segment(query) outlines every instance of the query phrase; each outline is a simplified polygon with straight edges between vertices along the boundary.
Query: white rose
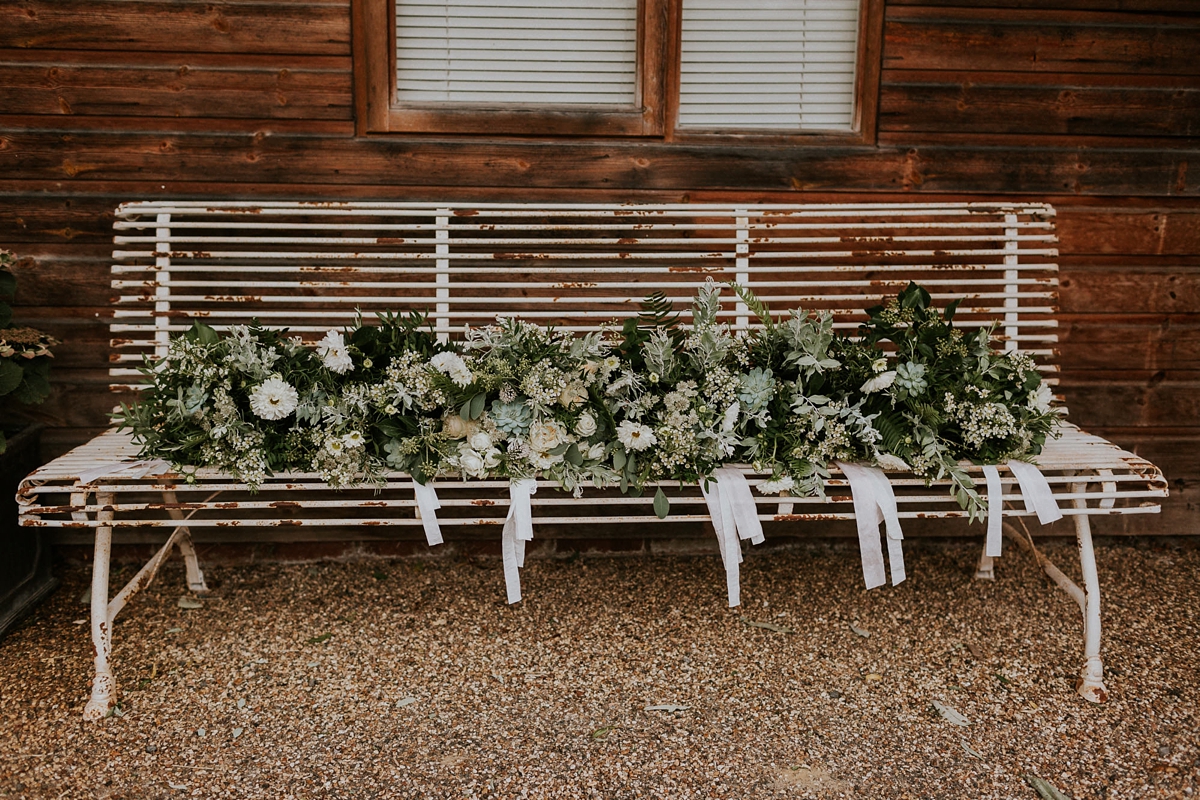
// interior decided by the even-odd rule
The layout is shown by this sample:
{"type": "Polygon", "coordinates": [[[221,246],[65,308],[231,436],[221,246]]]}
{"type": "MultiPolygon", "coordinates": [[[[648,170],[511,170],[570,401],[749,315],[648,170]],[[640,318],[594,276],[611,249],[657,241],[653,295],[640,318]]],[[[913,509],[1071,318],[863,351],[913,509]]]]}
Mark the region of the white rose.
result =
{"type": "Polygon", "coordinates": [[[576,423],[574,430],[580,436],[586,438],[591,436],[597,431],[597,423],[593,415],[589,412],[584,412],[576,423]]]}
{"type": "Polygon", "coordinates": [[[467,441],[471,448],[481,453],[483,453],[491,449],[493,444],[490,436],[485,431],[477,431],[469,436],[467,441]]]}
{"type": "Polygon", "coordinates": [[[570,384],[561,391],[559,399],[559,403],[564,407],[569,409],[579,405],[587,400],[587,394],[584,388],[579,384],[570,384]]]}
{"type": "Polygon", "coordinates": [[[493,447],[486,450],[483,454],[484,465],[489,469],[495,469],[501,465],[502,455],[499,449],[493,447]]]}
{"type": "Polygon", "coordinates": [[[896,371],[887,371],[868,380],[860,387],[860,391],[868,394],[883,390],[891,386],[896,378],[896,371]]]}
{"type": "Polygon", "coordinates": [[[567,433],[564,427],[555,420],[549,420],[544,422],[536,423],[530,428],[529,440],[531,447],[536,451],[544,452],[552,449],[565,441],[567,433]]]}
{"type": "Polygon", "coordinates": [[[586,458],[589,460],[598,461],[604,458],[606,447],[603,443],[597,443],[589,448],[586,453],[586,458]]]}
{"type": "Polygon", "coordinates": [[[617,437],[627,450],[636,451],[644,450],[657,443],[657,438],[649,426],[629,420],[625,420],[618,426],[617,437]]]}
{"type": "Polygon", "coordinates": [[[443,431],[453,439],[465,439],[473,433],[478,430],[478,426],[470,421],[463,419],[458,413],[449,413],[443,419],[443,431]]]}
{"type": "Polygon", "coordinates": [[[1027,405],[1032,410],[1039,413],[1045,413],[1050,411],[1053,399],[1053,392],[1050,386],[1044,380],[1035,392],[1029,397],[1027,405]]]}
{"type": "Polygon", "coordinates": [[[544,452],[535,452],[530,458],[530,462],[539,469],[547,469],[564,460],[562,455],[554,455],[544,452]]]}
{"type": "Polygon", "coordinates": [[[458,461],[459,466],[463,473],[469,477],[482,478],[486,477],[488,470],[483,457],[473,449],[466,448],[459,451],[458,461]]]}

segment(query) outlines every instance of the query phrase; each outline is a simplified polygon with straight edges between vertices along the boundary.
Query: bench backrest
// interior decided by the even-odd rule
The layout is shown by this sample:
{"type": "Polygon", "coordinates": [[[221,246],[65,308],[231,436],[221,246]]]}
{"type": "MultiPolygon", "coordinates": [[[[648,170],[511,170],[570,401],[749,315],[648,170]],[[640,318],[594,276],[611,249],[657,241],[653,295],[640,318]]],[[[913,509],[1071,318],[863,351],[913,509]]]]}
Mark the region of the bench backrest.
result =
{"type": "MultiPolygon", "coordinates": [[[[692,296],[707,277],[747,285],[777,313],[796,307],[832,310],[839,328],[854,328],[864,317],[862,310],[917,280],[941,303],[962,296],[956,322],[967,327],[997,322],[1006,347],[1030,351],[1043,365],[1053,351],[1057,290],[1054,211],[1049,205],[1020,203],[773,205],[697,204],[661,205],[270,202],[261,204],[158,201],[122,205],[117,212],[113,273],[112,374],[114,387],[129,387],[144,356],[164,353],[169,338],[199,319],[219,330],[254,319],[313,339],[382,310],[427,312],[441,336],[459,336],[464,325],[482,326],[505,314],[581,332],[636,314],[642,297],[660,290],[685,314],[692,296]]],[[[753,327],[755,319],[730,291],[723,315],[735,328],[753,327]]]]}

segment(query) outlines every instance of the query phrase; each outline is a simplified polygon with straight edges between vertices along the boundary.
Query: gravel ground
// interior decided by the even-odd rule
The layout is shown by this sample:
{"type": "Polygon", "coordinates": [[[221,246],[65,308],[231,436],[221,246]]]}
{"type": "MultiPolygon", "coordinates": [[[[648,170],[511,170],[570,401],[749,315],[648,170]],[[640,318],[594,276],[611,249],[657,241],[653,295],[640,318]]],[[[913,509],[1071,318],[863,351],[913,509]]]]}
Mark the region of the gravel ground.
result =
{"type": "MultiPolygon", "coordinates": [[[[971,580],[978,547],[912,542],[908,554],[909,580],[898,587],[864,591],[856,551],[834,546],[750,554],[743,566],[743,608],[724,608],[724,581],[718,557],[582,558],[532,561],[524,572],[525,603],[507,607],[499,560],[442,559],[216,567],[207,570],[212,592],[198,609],[180,608],[184,570],[175,563],[117,619],[115,657],[122,698],[118,714],[98,724],[83,723],[91,650],[81,597],[89,579],[85,569],[66,569],[61,590],[0,644],[0,798],[740,797],[753,798],[1039,798],[1028,777],[1038,776],[1073,798],[1195,797],[1200,783],[1199,680],[1200,548],[1103,544],[1099,547],[1110,702],[1094,707],[1072,693],[1082,647],[1078,608],[1041,576],[1029,556],[1010,546],[994,582],[971,580]],[[938,715],[934,701],[962,712],[970,725],[957,727],[938,715]]],[[[1074,556],[1071,543],[1056,543],[1047,551],[1064,569],[1074,556]]]]}

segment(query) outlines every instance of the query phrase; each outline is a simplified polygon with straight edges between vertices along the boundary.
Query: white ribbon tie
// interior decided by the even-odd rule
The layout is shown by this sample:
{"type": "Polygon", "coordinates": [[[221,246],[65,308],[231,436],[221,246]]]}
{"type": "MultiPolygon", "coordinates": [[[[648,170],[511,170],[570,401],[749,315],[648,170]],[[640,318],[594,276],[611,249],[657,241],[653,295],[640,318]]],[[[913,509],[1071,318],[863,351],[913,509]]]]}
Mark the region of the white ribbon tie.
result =
{"type": "Polygon", "coordinates": [[[531,497],[537,491],[537,481],[532,479],[523,479],[510,483],[510,506],[503,530],[502,541],[502,548],[504,571],[508,604],[516,603],[522,600],[519,569],[524,566],[525,542],[533,539],[532,522],[531,497]]]}
{"type": "Polygon", "coordinates": [[[1062,514],[1045,477],[1036,466],[1022,461],[1013,460],[1006,463],[1017,479],[1021,490],[1026,510],[1037,514],[1040,523],[1044,525],[1062,519],[1062,514]]]}
{"type": "Polygon", "coordinates": [[[77,477],[76,485],[87,485],[100,478],[120,474],[122,478],[135,479],[140,478],[153,473],[157,474],[169,468],[168,462],[160,459],[144,460],[116,462],[106,464],[81,472],[77,477]]]}
{"type": "Polygon", "coordinates": [[[432,546],[442,544],[443,540],[436,514],[441,505],[432,482],[426,484],[422,484],[414,480],[413,484],[418,516],[422,521],[428,544],[432,546]]]}
{"type": "Polygon", "coordinates": [[[864,580],[868,589],[882,585],[886,582],[879,528],[880,523],[885,523],[892,584],[896,585],[906,579],[901,540],[903,536],[899,521],[897,504],[890,482],[882,471],[873,467],[836,462],[850,483],[858,531],[864,580]]]}
{"type": "Polygon", "coordinates": [[[1003,486],[998,469],[993,465],[984,465],[982,469],[986,480],[987,492],[987,530],[985,548],[985,555],[989,557],[1000,557],[1002,549],[1003,495],[1003,486]]]}
{"type": "Polygon", "coordinates": [[[757,507],[748,482],[740,470],[729,467],[721,467],[714,471],[714,480],[710,482],[701,481],[700,485],[717,537],[721,555],[726,572],[729,607],[740,606],[740,564],[743,558],[741,550],[740,539],[748,540],[753,544],[760,544],[765,540],[757,511],[757,507]]]}

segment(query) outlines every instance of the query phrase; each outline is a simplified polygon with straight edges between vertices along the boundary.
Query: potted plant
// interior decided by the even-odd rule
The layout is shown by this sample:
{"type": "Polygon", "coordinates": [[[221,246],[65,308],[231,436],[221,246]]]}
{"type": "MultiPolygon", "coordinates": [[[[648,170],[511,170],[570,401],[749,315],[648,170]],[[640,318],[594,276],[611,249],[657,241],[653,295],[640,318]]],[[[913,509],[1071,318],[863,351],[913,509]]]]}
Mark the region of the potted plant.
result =
{"type": "Polygon", "coordinates": [[[32,328],[14,325],[10,302],[15,297],[16,281],[11,269],[16,260],[11,252],[0,249],[0,634],[50,592],[57,582],[50,573],[49,550],[41,531],[35,528],[21,528],[18,524],[18,510],[15,495],[20,480],[39,465],[40,424],[16,426],[10,411],[13,404],[36,404],[44,400],[50,392],[48,377],[52,347],[59,343],[54,338],[32,328]]]}

